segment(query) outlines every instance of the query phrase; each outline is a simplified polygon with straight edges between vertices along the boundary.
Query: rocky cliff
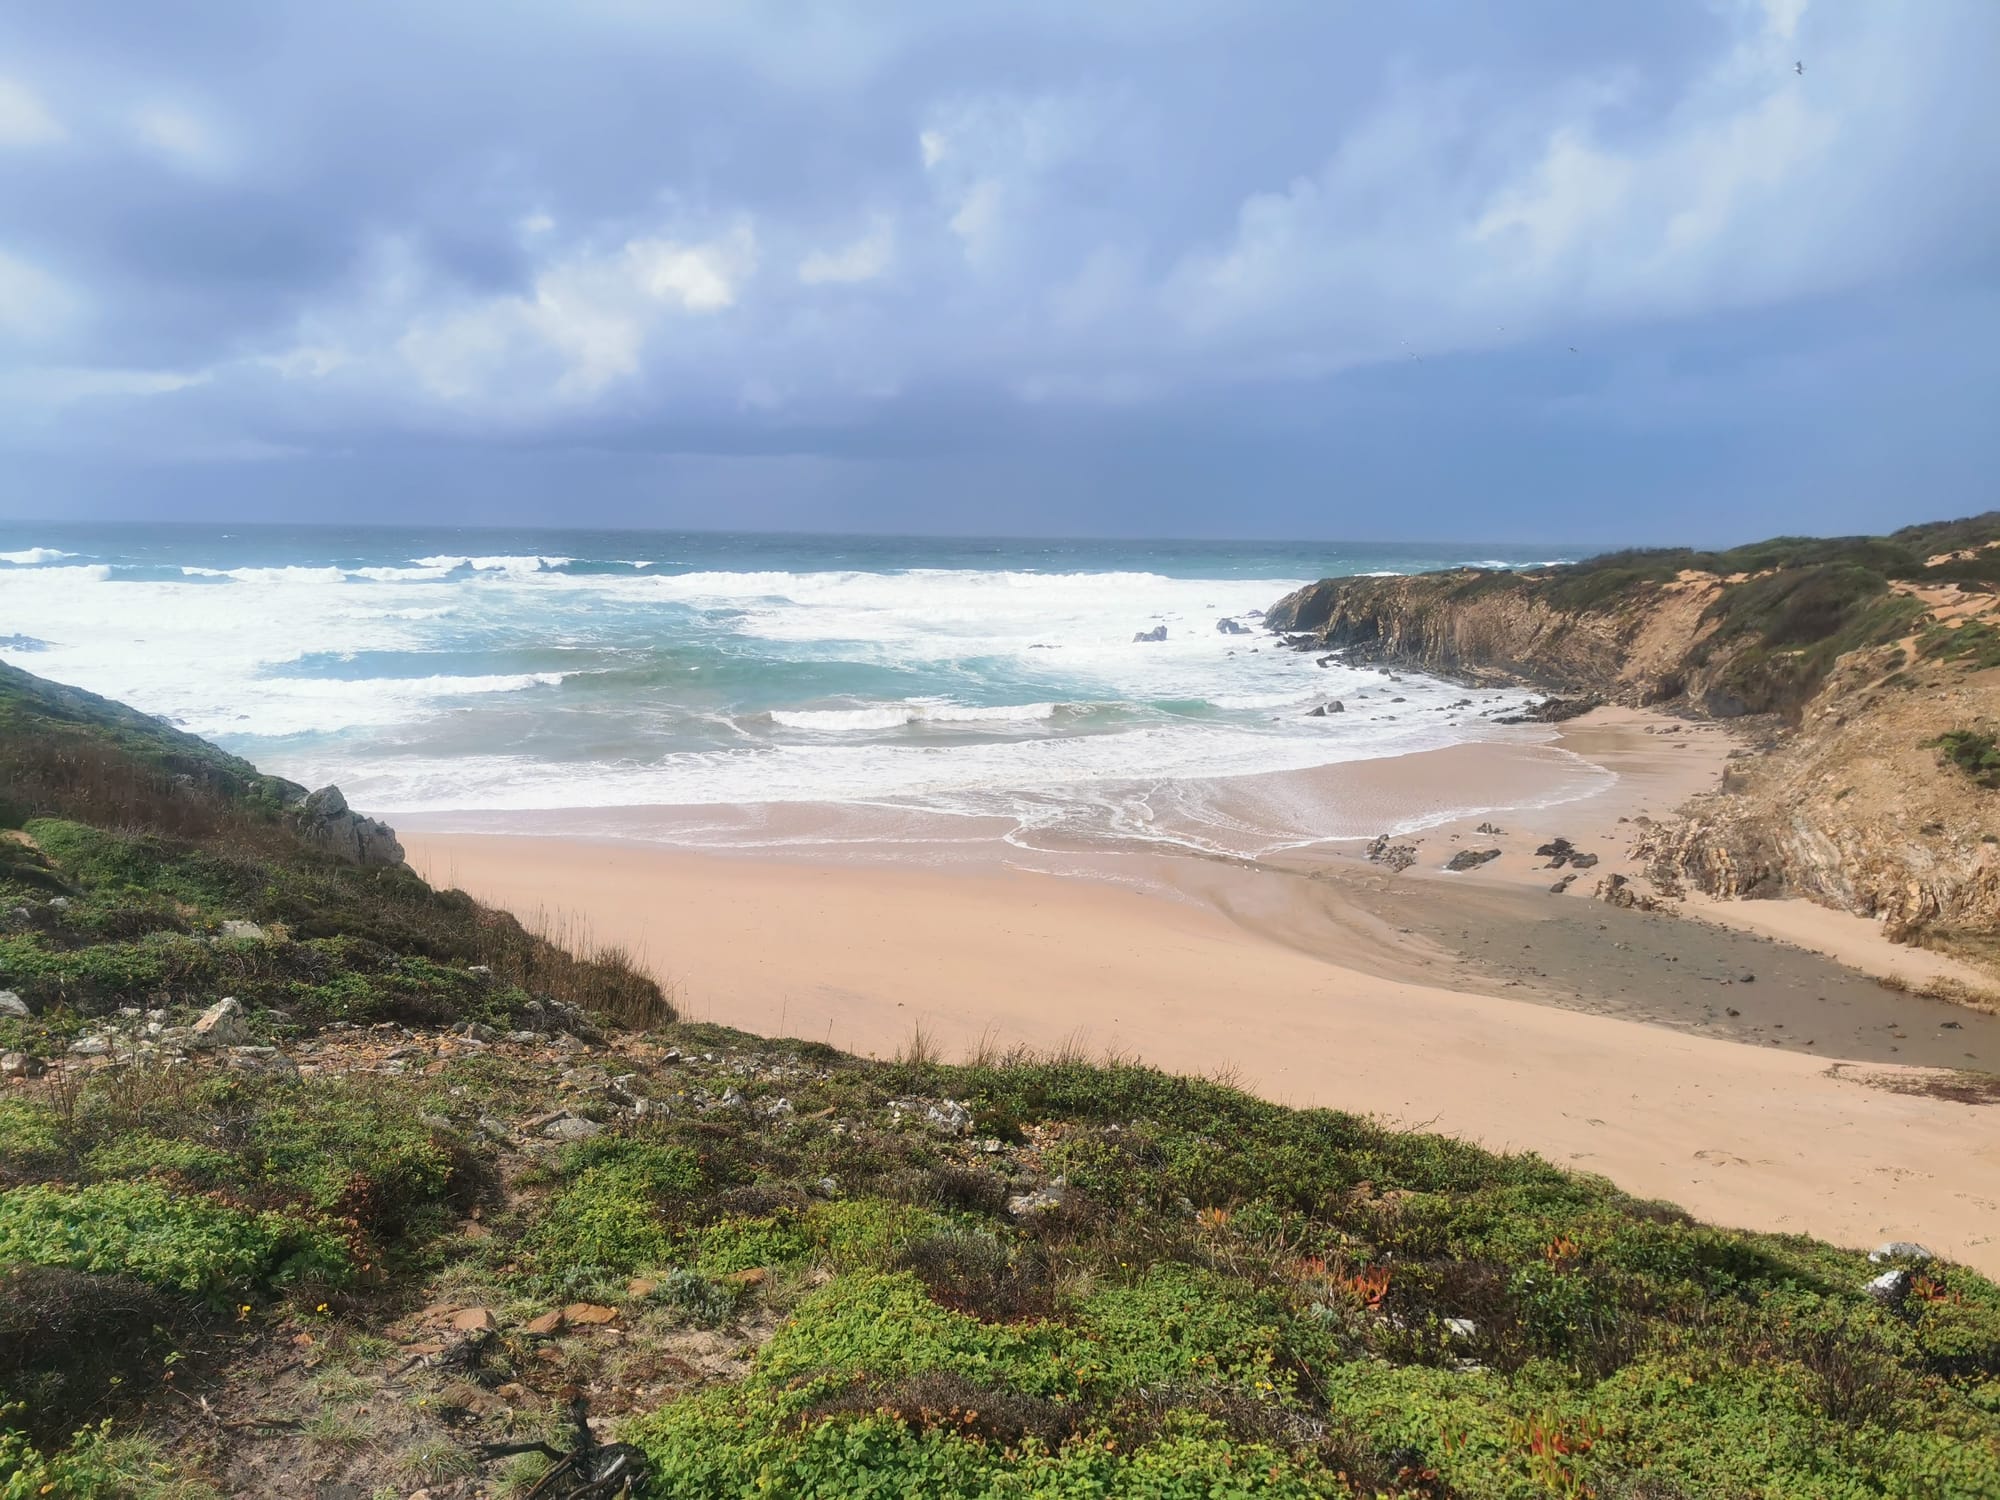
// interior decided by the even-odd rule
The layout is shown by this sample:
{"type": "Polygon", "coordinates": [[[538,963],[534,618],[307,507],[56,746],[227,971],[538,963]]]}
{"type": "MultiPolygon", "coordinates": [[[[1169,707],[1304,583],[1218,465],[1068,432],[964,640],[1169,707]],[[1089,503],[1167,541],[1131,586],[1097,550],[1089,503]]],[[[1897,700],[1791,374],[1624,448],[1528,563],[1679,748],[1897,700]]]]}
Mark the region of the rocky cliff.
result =
{"type": "Polygon", "coordinates": [[[109,822],[135,823],[168,812],[177,832],[206,833],[223,805],[252,810],[269,822],[288,826],[309,845],[343,863],[365,867],[400,867],[404,851],[389,825],[351,810],[336,786],[312,792],[300,784],[259,772],[254,766],[152,716],[78,688],[43,679],[0,662],[0,820],[13,808],[45,798],[88,809],[109,822]]]}
{"type": "Polygon", "coordinates": [[[1301,646],[1478,681],[1513,681],[1560,695],[1655,706],[1704,717],[1751,719],[1760,753],[1738,759],[1720,787],[1648,833],[1643,851],[1662,890],[1686,884],[1725,898],[1794,894],[1881,919],[1892,938],[1946,948],[2000,969],[2000,799],[1976,758],[2000,725],[2000,513],[1873,538],[1783,539],[1722,553],[1622,553],[1571,566],[1516,573],[1464,570],[1395,578],[1328,579],[1291,594],[1267,611],[1267,624],[1301,646]]]}

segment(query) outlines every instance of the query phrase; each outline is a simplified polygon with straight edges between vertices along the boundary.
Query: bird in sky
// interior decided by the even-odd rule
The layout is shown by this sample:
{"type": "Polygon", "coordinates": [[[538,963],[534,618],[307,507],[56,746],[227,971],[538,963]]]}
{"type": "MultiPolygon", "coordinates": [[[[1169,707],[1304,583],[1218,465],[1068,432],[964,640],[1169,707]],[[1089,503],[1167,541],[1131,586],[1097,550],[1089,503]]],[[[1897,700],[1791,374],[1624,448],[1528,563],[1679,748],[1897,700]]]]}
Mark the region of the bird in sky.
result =
{"type": "Polygon", "coordinates": [[[1802,61],[1795,61],[1795,71],[1799,76],[1803,75],[1804,70],[1802,61]]]}
{"type": "Polygon", "coordinates": [[[1576,354],[1580,351],[1574,346],[1569,346],[1569,352],[1576,354]]]}

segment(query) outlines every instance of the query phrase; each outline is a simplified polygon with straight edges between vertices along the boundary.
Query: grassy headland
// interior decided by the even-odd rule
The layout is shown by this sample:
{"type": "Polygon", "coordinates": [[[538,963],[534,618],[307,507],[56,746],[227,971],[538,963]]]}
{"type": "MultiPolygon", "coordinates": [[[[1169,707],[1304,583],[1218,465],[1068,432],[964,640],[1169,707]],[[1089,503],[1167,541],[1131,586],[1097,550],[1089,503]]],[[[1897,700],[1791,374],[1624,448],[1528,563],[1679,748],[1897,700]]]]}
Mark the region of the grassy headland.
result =
{"type": "Polygon", "coordinates": [[[1807,1239],[1724,1231],[1550,1164],[1327,1111],[1288,1111],[1219,1084],[1079,1057],[862,1058],[680,1022],[659,990],[613,954],[573,955],[393,863],[345,864],[314,836],[299,790],[116,706],[0,668],[0,988],[16,997],[0,1018],[0,1495],[200,1496],[312,1484],[343,1495],[527,1494],[548,1459],[493,1447],[568,1446],[571,1402],[645,1457],[648,1495],[1254,1496],[1949,1497],[2000,1493],[2000,1288],[1906,1247],[1881,1260],[1807,1239]]]}

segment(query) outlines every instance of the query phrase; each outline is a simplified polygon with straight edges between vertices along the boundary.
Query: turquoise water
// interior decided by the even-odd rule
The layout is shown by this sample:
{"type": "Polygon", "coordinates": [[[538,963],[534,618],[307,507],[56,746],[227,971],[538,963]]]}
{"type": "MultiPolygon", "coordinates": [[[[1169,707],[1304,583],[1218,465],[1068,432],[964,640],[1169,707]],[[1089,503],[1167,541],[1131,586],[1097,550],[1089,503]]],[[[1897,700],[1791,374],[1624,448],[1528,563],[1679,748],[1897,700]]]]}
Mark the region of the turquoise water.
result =
{"type": "Polygon", "coordinates": [[[0,658],[132,703],[304,782],[338,781],[357,804],[385,815],[761,803],[834,803],[1004,817],[1028,827],[1062,818],[1127,831],[1146,824],[1162,790],[1429,748],[1494,732],[1453,687],[1314,663],[1262,634],[1223,634],[1299,584],[1325,575],[1406,572],[1471,562],[1510,567],[1571,555],[1551,548],[825,537],[598,531],[25,525],[0,526],[0,658]],[[1312,705],[1339,696],[1343,715],[1307,718],[1312,705]],[[1131,639],[1164,624],[1164,643],[1131,639]]]}

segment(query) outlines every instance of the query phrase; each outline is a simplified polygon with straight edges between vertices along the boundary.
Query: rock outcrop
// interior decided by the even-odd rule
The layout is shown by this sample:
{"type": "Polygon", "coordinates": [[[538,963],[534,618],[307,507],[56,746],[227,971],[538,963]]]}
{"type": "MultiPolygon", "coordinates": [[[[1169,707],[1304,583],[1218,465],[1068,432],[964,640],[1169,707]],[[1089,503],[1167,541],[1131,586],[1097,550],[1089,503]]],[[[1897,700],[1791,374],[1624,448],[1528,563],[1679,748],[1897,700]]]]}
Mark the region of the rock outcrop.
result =
{"type": "MultiPolygon", "coordinates": [[[[1881,920],[1890,938],[1936,946],[2000,969],[2000,794],[1938,749],[1940,735],[1993,736],[2000,720],[2000,511],[1969,520],[1908,528],[1888,538],[1782,539],[1720,554],[1636,553],[1520,573],[1467,569],[1400,577],[1327,579],[1294,592],[1267,610],[1266,625],[1318,659],[1406,666],[1460,681],[1525,686],[1552,696],[1509,722],[1559,722],[1601,702],[1666,708],[1689,716],[1746,721],[1758,748],[1734,761],[1717,791],[1693,799],[1677,818],[1641,828],[1637,848],[1661,894],[1691,886],[1721,898],[1797,895],[1881,920]]],[[[1597,894],[1619,905],[1649,905],[1655,899],[1615,876],[1597,894]]],[[[1568,852],[1553,864],[1588,868],[1596,859],[1568,852]]]]}
{"type": "Polygon", "coordinates": [[[341,862],[367,867],[403,865],[405,852],[389,825],[351,810],[337,786],[329,786],[304,796],[290,812],[295,826],[304,840],[341,862]]]}

